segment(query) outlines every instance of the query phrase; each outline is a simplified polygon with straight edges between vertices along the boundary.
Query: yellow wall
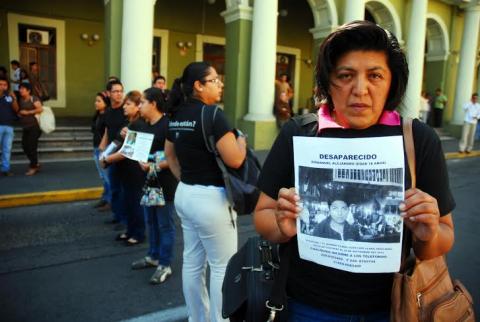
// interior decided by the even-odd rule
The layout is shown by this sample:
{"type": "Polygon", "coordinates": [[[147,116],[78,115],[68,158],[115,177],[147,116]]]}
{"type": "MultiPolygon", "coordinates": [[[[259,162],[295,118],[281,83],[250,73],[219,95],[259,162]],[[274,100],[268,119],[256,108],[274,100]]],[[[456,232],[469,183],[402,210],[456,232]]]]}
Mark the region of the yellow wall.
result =
{"type": "Polygon", "coordinates": [[[66,77],[67,105],[65,109],[56,109],[56,114],[60,116],[83,116],[93,114],[94,110],[93,102],[95,97],[95,93],[104,90],[104,34],[103,23],[97,22],[83,21],[75,19],[66,19],[66,77]],[[95,33],[100,36],[100,40],[90,46],[79,37],[82,32],[91,35],[95,33]]]}

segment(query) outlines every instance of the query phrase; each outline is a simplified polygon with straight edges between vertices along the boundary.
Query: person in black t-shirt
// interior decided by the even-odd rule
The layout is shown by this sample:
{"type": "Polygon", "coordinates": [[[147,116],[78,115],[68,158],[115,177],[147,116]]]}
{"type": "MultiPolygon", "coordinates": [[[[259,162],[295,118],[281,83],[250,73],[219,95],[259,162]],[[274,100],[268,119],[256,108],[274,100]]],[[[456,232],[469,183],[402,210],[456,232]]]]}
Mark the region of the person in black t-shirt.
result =
{"type": "MultiPolygon", "coordinates": [[[[119,152],[115,153],[105,157],[101,160],[104,166],[110,165],[116,167],[115,179],[118,180],[118,185],[120,189],[118,204],[125,211],[127,228],[126,232],[117,235],[116,240],[125,241],[127,246],[136,245],[144,241],[145,235],[145,228],[143,212],[140,202],[143,185],[145,181],[145,174],[138,162],[128,159],[119,152]]],[[[144,121],[140,119],[139,107],[141,100],[141,93],[137,91],[131,91],[126,96],[123,106],[124,113],[129,122],[128,129],[141,132],[145,125],[144,121]]],[[[118,141],[124,141],[127,129],[125,127],[117,136],[118,141]]]]}
{"type": "MultiPolygon", "coordinates": [[[[202,108],[213,109],[221,97],[223,85],[213,67],[203,62],[194,62],[186,67],[181,78],[175,80],[168,102],[168,110],[171,115],[165,149],[167,160],[171,170],[180,182],[177,188],[174,201],[176,210],[182,222],[184,241],[184,249],[182,278],[184,295],[191,319],[206,321],[223,321],[221,312],[222,306],[222,296],[221,289],[227,263],[230,258],[237,250],[237,231],[230,218],[229,213],[235,221],[236,214],[227,202],[222,175],[213,153],[208,151],[203,136],[201,116],[202,108]],[[205,278],[207,261],[210,267],[210,299],[208,299],[205,278]]],[[[244,136],[236,138],[222,110],[218,111],[212,123],[213,127],[210,132],[215,138],[217,150],[227,166],[238,169],[246,158],[246,142],[244,136]]]]}
{"type": "Polygon", "coordinates": [[[101,211],[105,211],[110,209],[111,196],[110,187],[107,169],[101,167],[99,158],[101,153],[99,147],[102,137],[105,132],[106,125],[105,120],[105,112],[110,103],[108,97],[104,93],[98,92],[95,98],[95,107],[96,111],[92,121],[93,145],[94,151],[93,155],[95,164],[101,180],[102,180],[104,190],[100,199],[93,207],[101,211]]]}
{"type": "Polygon", "coordinates": [[[161,188],[165,201],[165,205],[161,206],[144,206],[144,212],[148,231],[149,243],[149,249],[146,256],[132,263],[132,269],[140,269],[150,267],[158,267],[150,279],[150,283],[155,284],[163,283],[172,273],[171,265],[173,254],[173,249],[175,238],[174,207],[173,203],[175,191],[178,182],[170,171],[167,161],[161,155],[164,151],[165,140],[168,128],[168,117],[164,114],[165,110],[165,100],[162,92],[156,88],[151,88],[144,91],[140,108],[140,112],[141,116],[146,122],[142,130],[144,132],[154,134],[154,138],[150,152],[150,154],[154,158],[148,163],[141,163],[144,170],[148,172],[145,185],[150,187],[161,188]]]}
{"type": "MultiPolygon", "coordinates": [[[[293,119],[285,124],[275,141],[263,167],[259,180],[259,187],[262,191],[254,215],[254,223],[258,232],[270,241],[293,244],[287,281],[288,317],[290,321],[364,320],[389,321],[389,314],[393,273],[373,274],[353,273],[321,265],[301,259],[298,251],[296,219],[301,212],[300,199],[294,188],[293,136],[306,135],[293,119]]],[[[320,48],[316,68],[317,95],[326,100],[326,104],[320,107],[318,114],[318,130],[316,135],[322,137],[351,138],[402,135],[401,118],[394,110],[399,104],[405,92],[408,76],[408,68],[406,59],[394,35],[374,24],[366,21],[355,21],[340,27],[326,38],[320,48]]],[[[448,253],[453,244],[454,236],[451,212],[455,205],[449,186],[446,166],[439,138],[429,127],[414,119],[413,132],[415,144],[417,188],[405,190],[405,199],[399,206],[400,213],[413,236],[412,244],[416,256],[421,259],[428,259],[448,253]]],[[[405,176],[405,187],[409,186],[410,177],[407,170],[405,176]]]]}
{"type": "MultiPolygon", "coordinates": [[[[113,80],[107,83],[107,92],[109,96],[111,104],[108,106],[105,112],[105,123],[106,125],[105,132],[99,145],[99,149],[103,151],[117,138],[122,128],[126,126],[128,122],[124,114],[123,107],[123,84],[117,80],[113,80]]],[[[112,223],[117,223],[126,224],[127,218],[126,210],[123,207],[121,183],[120,181],[121,173],[119,166],[115,164],[108,167],[108,174],[111,192],[111,207],[113,215],[112,223]]]]}

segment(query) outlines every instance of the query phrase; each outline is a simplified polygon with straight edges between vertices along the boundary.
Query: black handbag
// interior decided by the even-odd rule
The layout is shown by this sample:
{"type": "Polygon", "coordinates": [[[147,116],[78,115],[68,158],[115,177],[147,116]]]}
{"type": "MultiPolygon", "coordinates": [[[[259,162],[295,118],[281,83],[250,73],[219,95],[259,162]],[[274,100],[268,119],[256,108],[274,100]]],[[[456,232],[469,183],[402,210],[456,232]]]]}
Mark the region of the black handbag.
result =
{"type": "Polygon", "coordinates": [[[222,314],[224,318],[229,318],[231,322],[287,321],[286,298],[286,282],[288,273],[290,254],[292,247],[290,242],[283,245],[272,243],[258,236],[251,237],[230,260],[227,266],[222,288],[223,299],[222,314]]]}

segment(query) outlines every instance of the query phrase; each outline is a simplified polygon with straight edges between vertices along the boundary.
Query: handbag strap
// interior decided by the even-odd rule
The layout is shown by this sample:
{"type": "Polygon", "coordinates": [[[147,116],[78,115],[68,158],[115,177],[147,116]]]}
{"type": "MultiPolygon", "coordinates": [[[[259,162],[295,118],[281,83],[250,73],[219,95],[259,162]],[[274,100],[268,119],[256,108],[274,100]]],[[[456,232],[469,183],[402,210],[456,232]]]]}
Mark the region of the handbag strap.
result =
{"type": "Polygon", "coordinates": [[[415,152],[413,136],[412,121],[414,121],[410,118],[403,119],[403,128],[404,144],[407,157],[408,164],[411,180],[411,188],[416,188],[416,173],[415,169],[416,165],[415,152]]]}
{"type": "Polygon", "coordinates": [[[228,171],[216,148],[215,141],[214,137],[212,133],[213,124],[215,119],[218,108],[218,106],[215,106],[212,117],[210,118],[206,116],[207,110],[206,105],[202,105],[201,120],[202,132],[205,144],[208,151],[214,154],[217,164],[221,171],[224,180],[227,200],[229,204],[229,213],[232,225],[235,229],[235,221],[233,217],[232,208],[234,203],[233,200],[233,196],[229,182],[230,178],[229,177],[228,171]]]}
{"type": "MultiPolygon", "coordinates": [[[[404,118],[402,123],[403,131],[404,145],[411,181],[411,188],[416,188],[416,163],[415,150],[413,136],[413,120],[410,118],[404,118]]],[[[407,260],[409,256],[412,236],[410,229],[404,224],[404,235],[402,243],[402,258],[400,268],[400,272],[405,273],[406,268],[407,260]]]]}
{"type": "Polygon", "coordinates": [[[269,312],[269,321],[273,321],[277,312],[283,311],[286,305],[286,298],[287,300],[286,291],[287,279],[290,266],[290,263],[294,246],[294,244],[291,240],[287,242],[284,248],[280,253],[279,260],[280,258],[280,265],[279,272],[273,284],[270,295],[269,299],[266,301],[265,305],[269,312]]]}

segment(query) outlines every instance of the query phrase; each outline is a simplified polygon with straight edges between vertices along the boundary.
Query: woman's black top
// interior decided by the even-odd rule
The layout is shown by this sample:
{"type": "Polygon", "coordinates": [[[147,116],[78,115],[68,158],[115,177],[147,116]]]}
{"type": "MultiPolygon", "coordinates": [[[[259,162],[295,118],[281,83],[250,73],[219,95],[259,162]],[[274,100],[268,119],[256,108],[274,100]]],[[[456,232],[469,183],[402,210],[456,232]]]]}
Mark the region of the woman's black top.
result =
{"type": "Polygon", "coordinates": [[[98,148],[105,132],[106,125],[105,118],[105,113],[101,113],[103,114],[96,112],[92,120],[91,132],[93,133],[93,146],[94,148],[98,148]]]}
{"type": "MultiPolygon", "coordinates": [[[[294,243],[287,285],[287,294],[297,300],[312,306],[331,311],[346,314],[357,314],[388,311],[390,307],[392,280],[393,273],[355,273],[339,270],[300,259],[298,249],[296,236],[289,241],[294,243]]],[[[449,187],[448,174],[440,140],[432,128],[414,119],[413,128],[416,160],[417,187],[437,199],[440,215],[448,215],[456,206],[449,187]]],[[[259,180],[259,186],[261,190],[273,199],[277,199],[279,189],[283,187],[294,187],[294,161],[292,137],[302,135],[299,126],[293,121],[289,121],[282,129],[275,141],[263,167],[259,180]]],[[[347,138],[376,137],[402,135],[402,126],[375,125],[364,130],[344,129],[323,129],[318,136],[324,137],[347,138]]],[[[410,176],[406,165],[405,182],[405,187],[410,187],[410,176]]],[[[405,165],[408,164],[405,154],[405,165]]]]}
{"type": "MultiPolygon", "coordinates": [[[[187,184],[211,185],[216,186],[224,186],[222,174],[216,162],[214,154],[208,151],[203,137],[201,119],[201,114],[204,103],[198,100],[192,99],[180,107],[173,117],[170,119],[167,139],[174,144],[175,149],[178,160],[181,167],[181,181],[187,184]]],[[[212,131],[216,142],[228,132],[232,130],[222,110],[218,108],[215,118],[212,131]]],[[[213,108],[215,106],[206,106],[206,108],[213,108]]]]}
{"type": "MultiPolygon", "coordinates": [[[[167,116],[163,116],[159,121],[152,125],[146,122],[139,122],[134,126],[138,126],[138,131],[148,133],[154,134],[154,138],[150,152],[150,154],[154,154],[155,152],[164,150],[165,141],[168,129],[168,125],[169,121],[167,116]]],[[[163,169],[157,173],[158,182],[162,188],[164,196],[167,201],[173,201],[174,199],[175,191],[178,183],[176,179],[173,175],[170,169],[163,169]]]]}

